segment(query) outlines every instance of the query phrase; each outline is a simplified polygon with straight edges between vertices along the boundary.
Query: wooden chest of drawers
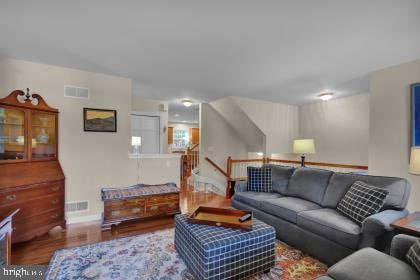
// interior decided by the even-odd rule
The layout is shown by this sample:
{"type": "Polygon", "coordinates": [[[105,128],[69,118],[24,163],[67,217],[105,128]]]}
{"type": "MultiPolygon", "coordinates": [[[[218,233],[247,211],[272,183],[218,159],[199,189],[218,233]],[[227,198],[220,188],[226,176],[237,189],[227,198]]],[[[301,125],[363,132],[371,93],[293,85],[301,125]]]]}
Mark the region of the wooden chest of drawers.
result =
{"type": "Polygon", "coordinates": [[[128,221],[160,216],[172,215],[180,213],[179,200],[179,192],[171,193],[153,194],[128,198],[118,198],[110,200],[104,200],[104,208],[103,223],[102,225],[103,229],[108,229],[113,225],[117,225],[124,221],[128,221]]]}
{"type": "MultiPolygon", "coordinates": [[[[12,242],[14,243],[28,240],[48,232],[52,227],[59,226],[65,227],[64,205],[65,193],[64,176],[57,176],[58,180],[34,180],[35,184],[27,184],[14,186],[10,183],[3,185],[2,182],[4,178],[0,178],[0,216],[5,215],[13,209],[21,209],[14,217],[13,222],[13,235],[12,242]]],[[[36,166],[40,167],[47,162],[31,163],[32,167],[36,166]]],[[[6,167],[5,165],[0,165],[0,176],[6,167]]],[[[58,162],[56,162],[57,168],[59,167],[58,162]]],[[[21,181],[16,178],[15,182],[21,181]]],[[[47,163],[51,166],[51,162],[47,163]]],[[[42,171],[41,167],[38,171],[42,171]]],[[[40,179],[44,179],[42,175],[40,179]]],[[[25,167],[22,164],[20,166],[25,167]]]]}

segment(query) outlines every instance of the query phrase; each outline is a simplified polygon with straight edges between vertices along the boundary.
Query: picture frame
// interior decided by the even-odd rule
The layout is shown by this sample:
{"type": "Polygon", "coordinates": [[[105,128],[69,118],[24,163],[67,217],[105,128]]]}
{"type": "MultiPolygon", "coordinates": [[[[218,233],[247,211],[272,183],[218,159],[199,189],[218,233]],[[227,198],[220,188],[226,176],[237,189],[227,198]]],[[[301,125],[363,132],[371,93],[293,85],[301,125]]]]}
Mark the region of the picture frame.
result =
{"type": "Polygon", "coordinates": [[[103,109],[87,108],[83,108],[84,132],[117,132],[117,110],[103,109]]]}
{"type": "Polygon", "coordinates": [[[411,88],[411,146],[414,147],[420,146],[420,83],[416,83],[411,85],[410,90],[411,88]]]}

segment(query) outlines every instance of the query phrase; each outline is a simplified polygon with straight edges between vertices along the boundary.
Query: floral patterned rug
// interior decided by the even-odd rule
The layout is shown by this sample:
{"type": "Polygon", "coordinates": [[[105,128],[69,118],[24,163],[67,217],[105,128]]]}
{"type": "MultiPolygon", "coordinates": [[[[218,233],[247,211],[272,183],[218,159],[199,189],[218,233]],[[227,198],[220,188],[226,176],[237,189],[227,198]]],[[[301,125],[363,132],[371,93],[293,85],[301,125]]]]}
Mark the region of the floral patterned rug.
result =
{"type": "MultiPolygon", "coordinates": [[[[46,279],[117,279],[126,280],[130,279],[153,280],[193,280],[186,267],[175,251],[174,240],[174,229],[168,229],[140,235],[115,239],[56,251],[48,267],[46,279]]],[[[249,279],[261,280],[278,279],[286,280],[295,279],[299,280],[306,279],[313,279],[326,273],[327,268],[324,264],[277,240],[276,245],[276,265],[269,273],[255,276],[249,279]]]]}

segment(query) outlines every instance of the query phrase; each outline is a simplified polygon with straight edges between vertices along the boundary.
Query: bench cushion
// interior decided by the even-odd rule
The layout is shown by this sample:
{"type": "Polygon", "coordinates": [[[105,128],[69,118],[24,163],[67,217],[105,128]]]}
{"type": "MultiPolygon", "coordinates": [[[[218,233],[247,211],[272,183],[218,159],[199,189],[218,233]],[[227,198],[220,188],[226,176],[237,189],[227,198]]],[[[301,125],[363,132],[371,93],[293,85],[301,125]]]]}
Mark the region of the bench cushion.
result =
{"type": "Polygon", "coordinates": [[[324,208],[324,209],[305,211],[298,213],[297,222],[298,226],[308,230],[325,238],[335,242],[343,246],[354,250],[358,249],[358,246],[361,235],[361,227],[351,220],[338,213],[336,210],[324,208]]]}
{"type": "Polygon", "coordinates": [[[239,192],[235,193],[234,198],[236,200],[247,204],[255,208],[260,209],[261,203],[261,201],[274,198],[278,198],[282,196],[281,195],[277,193],[256,192],[251,192],[247,191],[245,192],[239,192]]]}
{"type": "Polygon", "coordinates": [[[261,209],[265,211],[270,214],[286,220],[293,223],[297,223],[297,214],[300,212],[310,210],[320,209],[320,206],[312,202],[298,198],[292,197],[283,197],[279,198],[264,200],[261,204],[261,209]]]}
{"type": "Polygon", "coordinates": [[[164,194],[171,193],[179,193],[179,189],[175,183],[165,183],[167,184],[154,185],[150,185],[140,184],[124,188],[102,188],[101,190],[102,194],[102,198],[104,201],[109,200],[122,199],[126,199],[143,196],[164,194]]]}

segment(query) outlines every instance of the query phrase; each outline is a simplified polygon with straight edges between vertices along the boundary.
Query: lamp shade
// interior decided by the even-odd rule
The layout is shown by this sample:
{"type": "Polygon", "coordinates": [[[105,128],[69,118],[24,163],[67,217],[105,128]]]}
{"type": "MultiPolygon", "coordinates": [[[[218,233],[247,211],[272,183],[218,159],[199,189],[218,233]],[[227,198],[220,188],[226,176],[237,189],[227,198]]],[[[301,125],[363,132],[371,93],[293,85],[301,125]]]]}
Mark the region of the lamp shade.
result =
{"type": "Polygon", "coordinates": [[[295,139],[293,143],[293,152],[297,154],[311,154],[315,153],[315,149],[314,140],[312,139],[295,139]]]}
{"type": "Polygon", "coordinates": [[[131,141],[131,145],[134,146],[141,146],[141,137],[139,136],[132,136],[131,141]]]}
{"type": "Polygon", "coordinates": [[[420,147],[413,147],[411,150],[410,160],[409,169],[409,173],[413,174],[420,175],[420,147]]]}

